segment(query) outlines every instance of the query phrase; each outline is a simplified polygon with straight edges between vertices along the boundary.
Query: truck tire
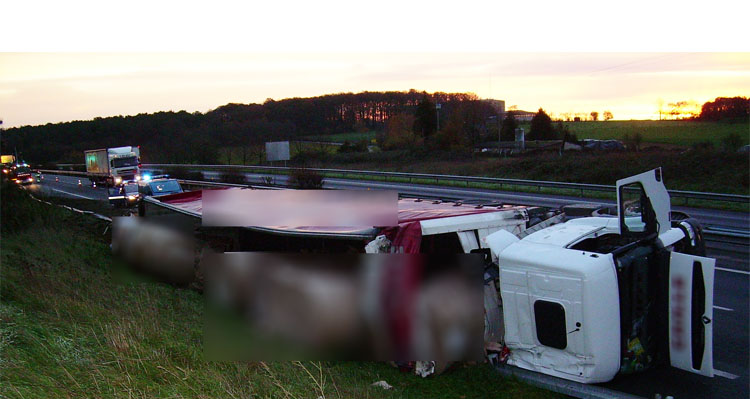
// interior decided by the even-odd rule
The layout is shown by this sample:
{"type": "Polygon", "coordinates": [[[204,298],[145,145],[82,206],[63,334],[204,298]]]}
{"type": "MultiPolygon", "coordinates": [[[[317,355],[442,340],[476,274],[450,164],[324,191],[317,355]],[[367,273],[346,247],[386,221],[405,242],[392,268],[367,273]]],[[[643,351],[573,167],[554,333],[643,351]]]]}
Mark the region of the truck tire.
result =
{"type": "Polygon", "coordinates": [[[691,255],[702,256],[706,256],[706,251],[705,242],[702,225],[695,219],[690,217],[682,218],[678,216],[676,220],[671,220],[672,227],[681,229],[685,235],[684,238],[675,244],[675,251],[691,255]]]}

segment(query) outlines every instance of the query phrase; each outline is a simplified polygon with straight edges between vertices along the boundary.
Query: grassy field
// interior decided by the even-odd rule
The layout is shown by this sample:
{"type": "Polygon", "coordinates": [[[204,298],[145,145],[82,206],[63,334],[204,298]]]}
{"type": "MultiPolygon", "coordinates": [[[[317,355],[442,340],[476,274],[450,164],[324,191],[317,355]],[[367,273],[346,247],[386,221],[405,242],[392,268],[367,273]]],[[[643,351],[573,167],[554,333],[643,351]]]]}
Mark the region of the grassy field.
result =
{"type": "MultiPolygon", "coordinates": [[[[640,120],[614,121],[601,121],[563,122],[579,139],[589,138],[594,139],[617,139],[622,140],[626,134],[640,133],[643,137],[643,143],[649,143],[668,144],[690,146],[694,144],[706,141],[712,142],[717,147],[721,145],[721,140],[732,133],[737,133],[743,140],[744,145],[750,143],[750,123],[731,123],[665,120],[640,120]]],[[[370,132],[353,132],[330,135],[318,135],[305,137],[306,140],[335,142],[341,143],[348,141],[353,143],[364,139],[369,142],[375,138],[376,132],[370,132]]],[[[530,129],[530,123],[526,122],[519,125],[528,133],[530,129]]]]}
{"type": "MultiPolygon", "coordinates": [[[[641,133],[644,143],[652,143],[682,145],[687,146],[706,141],[712,142],[714,146],[719,147],[723,138],[732,133],[737,133],[742,139],[744,144],[750,143],[750,123],[728,123],[685,121],[663,121],[644,120],[640,121],[601,121],[563,122],[579,139],[614,139],[623,140],[626,134],[641,133]]],[[[530,122],[519,125],[528,133],[530,129],[530,122]]]]}
{"type": "Polygon", "coordinates": [[[375,139],[376,133],[375,131],[370,131],[366,132],[354,132],[342,133],[330,135],[320,135],[310,136],[304,137],[305,140],[316,141],[321,141],[342,143],[347,142],[353,143],[364,140],[370,142],[375,139]]]}
{"type": "Polygon", "coordinates": [[[511,379],[503,379],[487,365],[461,366],[442,375],[423,379],[404,373],[383,363],[355,362],[217,362],[203,360],[203,333],[204,300],[196,291],[150,281],[121,282],[113,278],[113,261],[110,255],[104,223],[96,219],[28,200],[18,190],[2,187],[2,233],[0,295],[0,398],[64,398],[77,397],[115,398],[148,397],[202,398],[358,398],[362,397],[405,398],[546,398],[558,396],[511,379]],[[378,380],[386,380],[395,389],[387,391],[369,385],[378,380]]]}

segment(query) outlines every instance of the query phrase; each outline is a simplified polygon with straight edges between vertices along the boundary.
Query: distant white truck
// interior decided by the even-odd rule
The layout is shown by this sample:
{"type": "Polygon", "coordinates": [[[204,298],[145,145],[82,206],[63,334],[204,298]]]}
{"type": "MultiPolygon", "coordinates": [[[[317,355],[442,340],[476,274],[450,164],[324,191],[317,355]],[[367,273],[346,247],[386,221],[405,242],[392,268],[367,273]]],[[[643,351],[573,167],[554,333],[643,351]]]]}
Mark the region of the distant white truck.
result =
{"type": "Polygon", "coordinates": [[[85,151],[85,159],[87,176],[92,183],[105,183],[116,187],[126,181],[135,181],[140,180],[141,175],[140,170],[140,148],[136,146],[125,146],[123,147],[108,148],[85,151]]]}

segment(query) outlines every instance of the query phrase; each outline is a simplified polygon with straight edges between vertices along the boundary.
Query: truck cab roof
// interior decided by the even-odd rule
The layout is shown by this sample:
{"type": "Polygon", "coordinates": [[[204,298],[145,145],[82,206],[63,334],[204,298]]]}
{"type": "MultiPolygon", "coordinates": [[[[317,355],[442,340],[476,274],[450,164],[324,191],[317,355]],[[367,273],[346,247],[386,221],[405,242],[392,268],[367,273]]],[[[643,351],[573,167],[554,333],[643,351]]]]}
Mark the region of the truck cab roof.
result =
{"type": "Polygon", "coordinates": [[[574,219],[562,224],[555,225],[531,234],[523,239],[524,242],[531,243],[548,245],[566,248],[592,235],[615,234],[618,232],[618,222],[617,218],[600,217],[589,217],[585,218],[574,219]]]}

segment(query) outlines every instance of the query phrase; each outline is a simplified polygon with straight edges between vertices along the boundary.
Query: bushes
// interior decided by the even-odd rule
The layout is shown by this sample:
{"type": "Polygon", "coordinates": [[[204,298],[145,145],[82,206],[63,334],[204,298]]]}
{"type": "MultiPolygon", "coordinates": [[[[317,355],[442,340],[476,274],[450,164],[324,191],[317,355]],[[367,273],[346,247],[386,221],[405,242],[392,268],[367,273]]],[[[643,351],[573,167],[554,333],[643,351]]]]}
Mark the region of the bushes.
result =
{"type": "Polygon", "coordinates": [[[290,163],[301,166],[305,166],[316,163],[320,163],[328,161],[332,155],[329,152],[322,148],[320,149],[306,149],[300,151],[291,158],[290,163]]]}
{"type": "Polygon", "coordinates": [[[346,141],[338,148],[337,153],[343,153],[364,152],[368,152],[368,144],[366,140],[360,140],[360,141],[353,143],[346,141]]]}
{"type": "Polygon", "coordinates": [[[640,146],[643,140],[643,136],[638,132],[632,133],[626,133],[623,139],[625,143],[627,149],[631,151],[640,151],[640,146]]]}
{"type": "Polygon", "coordinates": [[[722,138],[722,149],[727,152],[733,152],[737,151],[737,149],[743,145],[743,141],[739,134],[734,132],[722,138]]]}
{"type": "Polygon", "coordinates": [[[239,184],[245,184],[245,175],[241,172],[223,172],[220,177],[221,181],[226,183],[239,184]]]}
{"type": "Polygon", "coordinates": [[[292,170],[290,174],[288,184],[291,188],[298,189],[323,189],[323,176],[316,171],[305,168],[298,168],[292,170]]]}

